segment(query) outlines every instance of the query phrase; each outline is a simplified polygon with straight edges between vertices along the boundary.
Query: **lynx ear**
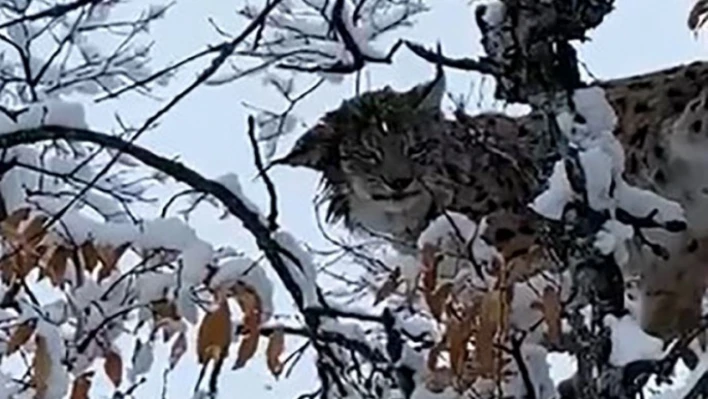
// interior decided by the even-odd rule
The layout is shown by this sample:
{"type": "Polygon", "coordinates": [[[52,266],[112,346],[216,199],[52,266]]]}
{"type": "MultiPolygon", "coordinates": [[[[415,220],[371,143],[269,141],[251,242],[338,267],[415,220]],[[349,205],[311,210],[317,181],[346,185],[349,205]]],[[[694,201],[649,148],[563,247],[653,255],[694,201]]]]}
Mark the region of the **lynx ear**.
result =
{"type": "Polygon", "coordinates": [[[439,112],[442,101],[446,91],[446,80],[444,72],[441,66],[438,64],[435,78],[431,81],[424,84],[420,85],[412,90],[416,93],[419,99],[416,107],[419,111],[436,113],[439,112]]]}
{"type": "Polygon", "coordinates": [[[330,126],[320,121],[316,126],[311,129],[298,139],[291,151],[284,157],[273,161],[271,165],[283,164],[295,167],[300,166],[322,171],[336,160],[338,142],[336,133],[330,126]]]}

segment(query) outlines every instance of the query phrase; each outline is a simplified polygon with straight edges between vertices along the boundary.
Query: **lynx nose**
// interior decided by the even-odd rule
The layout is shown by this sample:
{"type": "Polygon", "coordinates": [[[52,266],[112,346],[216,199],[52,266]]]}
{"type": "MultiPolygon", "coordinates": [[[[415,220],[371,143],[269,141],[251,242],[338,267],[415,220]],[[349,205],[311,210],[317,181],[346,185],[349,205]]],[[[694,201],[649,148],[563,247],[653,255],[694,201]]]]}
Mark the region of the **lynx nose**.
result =
{"type": "Polygon", "coordinates": [[[397,178],[386,182],[388,186],[392,189],[396,191],[402,191],[409,187],[412,183],[414,178],[410,177],[406,177],[404,178],[397,178]]]}

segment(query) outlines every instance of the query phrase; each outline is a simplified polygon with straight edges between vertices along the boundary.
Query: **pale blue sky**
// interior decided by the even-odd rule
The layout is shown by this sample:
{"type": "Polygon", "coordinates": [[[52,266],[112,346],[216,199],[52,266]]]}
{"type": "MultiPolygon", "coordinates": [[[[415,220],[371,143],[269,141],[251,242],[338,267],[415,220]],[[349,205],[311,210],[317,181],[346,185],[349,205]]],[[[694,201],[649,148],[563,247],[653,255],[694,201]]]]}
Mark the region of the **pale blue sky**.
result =
{"type": "MultiPolygon", "coordinates": [[[[146,134],[139,142],[163,155],[179,155],[183,162],[210,177],[233,171],[240,176],[246,193],[258,203],[265,206],[266,195],[260,182],[250,182],[255,171],[245,131],[247,110],[240,104],[244,101],[272,109],[281,109],[278,96],[264,88],[258,79],[248,79],[220,87],[203,87],[184,101],[165,118],[158,129],[146,134]]],[[[648,71],[708,56],[708,49],[693,37],[684,24],[691,0],[617,0],[617,9],[597,31],[591,33],[592,41],[579,48],[581,56],[597,77],[608,78],[648,71]]],[[[156,67],[194,52],[220,40],[207,19],[212,16],[222,26],[236,33],[245,23],[234,13],[243,1],[180,0],[152,30],[156,43],[154,57],[156,67]]],[[[469,56],[480,54],[479,38],[467,0],[431,0],[432,11],[419,17],[415,28],[398,32],[430,46],[440,39],[448,55],[469,56]]],[[[311,203],[319,177],[310,171],[278,169],[272,175],[278,187],[282,226],[300,238],[316,244],[323,244],[315,223],[311,203]]],[[[223,372],[221,380],[222,397],[294,397],[313,387],[313,367],[304,362],[290,379],[278,383],[269,375],[263,362],[257,360],[244,370],[223,372]]],[[[394,88],[406,88],[431,77],[432,67],[404,50],[397,55],[394,65],[370,68],[370,77],[375,88],[389,82],[394,88]]],[[[161,106],[158,102],[127,95],[124,99],[89,109],[90,124],[99,130],[114,127],[112,113],[118,112],[125,118],[137,123],[161,106]]],[[[199,212],[193,224],[201,236],[216,243],[230,243],[240,248],[253,249],[253,243],[236,222],[218,222],[216,212],[199,212]]],[[[326,87],[299,107],[296,114],[311,123],[322,113],[338,105],[343,98],[353,95],[353,84],[348,80],[339,85],[326,87]]],[[[192,365],[194,357],[185,357],[170,379],[170,399],[190,398],[199,371],[192,365]]],[[[448,89],[453,93],[467,93],[471,80],[479,81],[479,75],[449,71],[448,89]]],[[[152,383],[139,390],[139,397],[159,397],[162,362],[153,367],[152,383]]],[[[195,75],[189,71],[172,83],[170,93],[182,88],[195,75]]],[[[294,136],[281,143],[281,152],[290,147],[294,136]]],[[[278,303],[287,306],[287,299],[280,291],[278,303]]]]}

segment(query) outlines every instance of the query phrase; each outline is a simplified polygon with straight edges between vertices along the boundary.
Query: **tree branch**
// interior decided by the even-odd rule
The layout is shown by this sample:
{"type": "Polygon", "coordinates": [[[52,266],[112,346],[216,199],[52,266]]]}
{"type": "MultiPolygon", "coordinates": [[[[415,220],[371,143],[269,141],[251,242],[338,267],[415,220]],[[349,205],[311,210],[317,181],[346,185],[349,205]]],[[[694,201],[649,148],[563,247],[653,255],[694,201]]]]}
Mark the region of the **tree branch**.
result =
{"type": "Polygon", "coordinates": [[[177,181],[186,184],[199,191],[210,194],[216,198],[235,216],[242,221],[243,225],[254,237],[258,246],[262,250],[297,305],[301,310],[305,309],[303,295],[299,286],[291,274],[283,258],[280,253],[290,254],[290,260],[297,263],[297,258],[284,248],[279,245],[271,236],[272,232],[260,222],[260,216],[248,208],[242,200],[220,183],[206,178],[192,169],[180,163],[158,155],[144,148],[123,140],[118,137],[88,130],[76,129],[59,126],[46,126],[42,128],[18,131],[0,136],[0,148],[5,149],[24,144],[31,144],[51,140],[64,140],[94,143],[130,155],[150,167],[170,176],[177,181]]]}

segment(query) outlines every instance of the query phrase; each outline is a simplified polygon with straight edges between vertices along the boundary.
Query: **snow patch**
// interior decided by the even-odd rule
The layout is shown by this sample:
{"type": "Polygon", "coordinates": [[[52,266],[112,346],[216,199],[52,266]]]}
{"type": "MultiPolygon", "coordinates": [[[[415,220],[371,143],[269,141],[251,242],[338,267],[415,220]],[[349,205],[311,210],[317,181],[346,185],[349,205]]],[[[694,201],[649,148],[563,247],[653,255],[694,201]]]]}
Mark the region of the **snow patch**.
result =
{"type": "Polygon", "coordinates": [[[53,125],[70,128],[87,129],[88,126],[85,117],[85,112],[82,104],[75,102],[69,102],[56,99],[52,99],[39,103],[29,104],[20,112],[15,121],[6,114],[0,111],[0,134],[4,134],[24,130],[36,129],[42,126],[53,125]]]}
{"type": "Polygon", "coordinates": [[[612,351],[610,355],[610,364],[620,367],[637,360],[657,360],[662,358],[663,354],[663,342],[658,338],[651,336],[644,332],[631,315],[626,315],[619,319],[611,315],[606,315],[604,321],[605,325],[611,329],[612,351]]]}

